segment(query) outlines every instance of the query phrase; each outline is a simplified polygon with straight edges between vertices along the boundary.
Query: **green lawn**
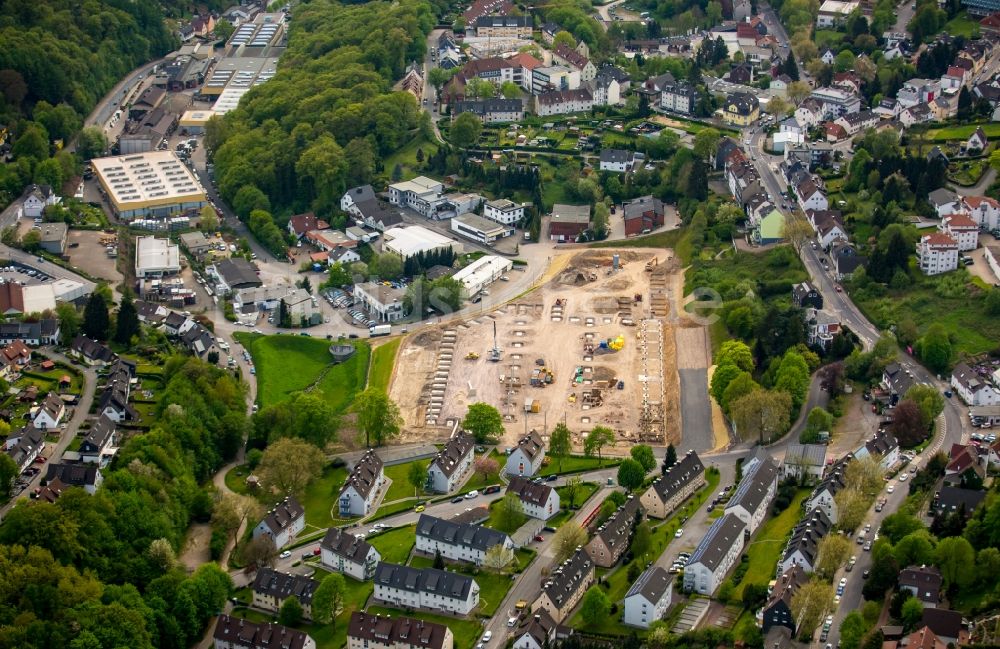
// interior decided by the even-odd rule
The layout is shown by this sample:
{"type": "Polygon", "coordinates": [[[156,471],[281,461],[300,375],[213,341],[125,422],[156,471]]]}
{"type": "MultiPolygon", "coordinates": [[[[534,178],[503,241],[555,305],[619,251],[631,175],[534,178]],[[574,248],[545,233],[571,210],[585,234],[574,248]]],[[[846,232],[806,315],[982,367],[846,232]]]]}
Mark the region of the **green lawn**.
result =
{"type": "Polygon", "coordinates": [[[229,470],[224,477],[226,486],[232,491],[239,494],[246,494],[248,491],[245,480],[249,473],[245,465],[238,465],[229,470]]]}
{"type": "Polygon", "coordinates": [[[527,516],[522,514],[518,523],[512,526],[503,524],[499,512],[499,505],[502,499],[492,501],[489,507],[490,515],[488,519],[481,525],[504,532],[508,534],[513,534],[524,522],[528,520],[527,516]]]}
{"type": "MultiPolygon", "coordinates": [[[[322,476],[310,483],[302,500],[302,504],[305,510],[306,522],[311,525],[321,528],[328,527],[344,523],[346,521],[334,517],[338,508],[338,502],[339,492],[348,474],[347,470],[344,466],[336,469],[328,467],[323,470],[322,476]]],[[[230,477],[227,473],[227,485],[230,477]]]]}
{"type": "Polygon", "coordinates": [[[389,563],[405,564],[415,543],[415,525],[409,525],[404,527],[396,528],[369,538],[368,542],[379,551],[382,561],[389,563]]]}
{"type": "MultiPolygon", "coordinates": [[[[504,459],[494,450],[488,455],[498,462],[498,470],[489,474],[485,477],[480,472],[474,472],[462,488],[461,491],[466,492],[473,490],[480,490],[487,486],[500,484],[499,474],[502,470],[504,465],[504,459]]],[[[483,456],[477,455],[477,459],[483,456]]]]}
{"type": "MultiPolygon", "coordinates": [[[[349,577],[344,578],[346,586],[344,600],[345,604],[343,609],[335,618],[333,624],[327,625],[321,625],[303,624],[297,627],[308,634],[315,640],[317,649],[340,649],[346,645],[347,628],[351,614],[355,611],[362,610],[374,590],[373,581],[359,582],[349,577]]],[[[323,571],[317,571],[317,579],[323,571]]]]}
{"type": "Polygon", "coordinates": [[[573,455],[561,459],[552,457],[548,465],[544,465],[539,473],[540,476],[559,475],[586,472],[601,468],[608,468],[616,466],[620,463],[621,459],[613,457],[604,457],[602,461],[596,457],[589,457],[573,455]]]}
{"type": "Polygon", "coordinates": [[[992,122],[978,123],[945,127],[937,129],[933,129],[928,132],[928,138],[936,141],[959,140],[967,140],[977,129],[981,127],[988,138],[1000,137],[1000,123],[992,122]]]}
{"type": "Polygon", "coordinates": [[[421,134],[416,137],[385,160],[384,167],[387,173],[392,173],[397,164],[401,165],[402,178],[406,179],[414,177],[423,173],[418,169],[417,156],[417,151],[422,149],[425,159],[437,152],[437,145],[425,139],[421,134]]]}
{"type": "Polygon", "coordinates": [[[971,38],[978,35],[980,31],[980,26],[978,21],[968,17],[967,13],[963,10],[945,25],[942,31],[954,37],[963,36],[967,38],[971,38]]]}
{"type": "Polygon", "coordinates": [[[835,53],[839,50],[839,45],[844,41],[845,33],[834,30],[824,30],[820,29],[815,31],[814,40],[821,53],[827,48],[832,48],[835,53]]]}
{"type": "Polygon", "coordinates": [[[327,341],[310,337],[287,335],[263,336],[238,332],[235,336],[250,352],[255,362],[258,388],[258,402],[263,407],[286,400],[292,393],[304,390],[320,379],[317,387],[336,411],[342,412],[349,406],[355,394],[364,387],[369,364],[370,348],[366,342],[354,342],[357,353],[345,363],[334,365],[328,351],[329,345],[327,341]]]}
{"type": "MultiPolygon", "coordinates": [[[[575,495],[573,506],[578,510],[581,507],[588,501],[599,488],[599,485],[593,482],[582,482],[579,486],[575,495]]],[[[562,486],[555,489],[559,495],[561,506],[566,510],[570,509],[567,487],[562,486]]]]}
{"type": "Polygon", "coordinates": [[[789,535],[801,516],[801,503],[809,494],[809,489],[800,489],[788,507],[776,517],[770,518],[764,523],[744,550],[744,554],[749,555],[749,566],[741,582],[733,591],[733,599],[741,599],[745,584],[752,583],[766,586],[774,577],[776,564],[780,560],[782,551],[789,535]]]}
{"type": "MultiPolygon", "coordinates": [[[[393,481],[383,499],[383,503],[390,503],[397,500],[405,498],[413,498],[416,494],[413,486],[408,480],[408,474],[413,463],[421,464],[425,469],[431,463],[429,459],[388,466],[384,467],[385,476],[393,481]]],[[[417,491],[417,496],[421,493],[417,491]]]]}
{"type": "Polygon", "coordinates": [[[454,635],[454,645],[456,649],[472,649],[479,639],[482,630],[482,626],[479,621],[461,618],[437,615],[418,610],[407,613],[401,610],[379,606],[369,606],[366,611],[370,614],[377,614],[398,617],[404,615],[412,618],[419,619],[444,625],[451,629],[454,635]]]}
{"type": "Polygon", "coordinates": [[[416,507],[418,501],[408,500],[386,505],[382,505],[368,520],[370,522],[374,522],[378,520],[416,507]]]}
{"type": "Polygon", "coordinates": [[[395,338],[383,344],[376,347],[372,350],[371,366],[368,377],[368,385],[388,393],[389,385],[396,356],[402,338],[395,338]]]}

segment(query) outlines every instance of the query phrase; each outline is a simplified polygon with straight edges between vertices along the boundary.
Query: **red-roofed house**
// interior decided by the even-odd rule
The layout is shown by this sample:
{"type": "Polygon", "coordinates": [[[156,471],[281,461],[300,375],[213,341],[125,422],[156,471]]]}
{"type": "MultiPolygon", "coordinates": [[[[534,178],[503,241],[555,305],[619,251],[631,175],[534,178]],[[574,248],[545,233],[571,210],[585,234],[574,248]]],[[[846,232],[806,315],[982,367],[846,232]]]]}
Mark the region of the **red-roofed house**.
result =
{"type": "Polygon", "coordinates": [[[521,52],[507,59],[514,67],[514,82],[529,92],[531,91],[533,72],[535,68],[541,67],[545,64],[540,60],[526,52],[521,52]]]}
{"type": "Polygon", "coordinates": [[[908,636],[904,637],[900,644],[907,649],[947,649],[947,645],[936,636],[927,626],[918,630],[908,636]]]}
{"type": "Polygon", "coordinates": [[[922,236],[916,247],[919,268],[925,275],[934,275],[955,270],[958,266],[958,243],[950,236],[941,232],[922,236]]]}
{"type": "Polygon", "coordinates": [[[580,72],[581,82],[592,81],[596,76],[596,68],[586,55],[577,49],[573,49],[564,44],[560,44],[553,52],[553,58],[558,62],[580,72]]]}
{"type": "Polygon", "coordinates": [[[989,32],[1000,33],[1000,13],[994,13],[983,18],[980,22],[980,28],[983,33],[989,32]]]}
{"type": "Polygon", "coordinates": [[[957,485],[961,483],[962,477],[966,472],[971,470],[981,478],[985,477],[985,468],[980,460],[979,449],[974,445],[953,444],[951,448],[950,459],[945,471],[944,484],[957,485]]]}
{"type": "Polygon", "coordinates": [[[968,251],[976,249],[978,245],[979,226],[969,215],[959,212],[944,217],[939,228],[941,232],[944,232],[957,242],[959,251],[968,251]]]}
{"type": "Polygon", "coordinates": [[[826,134],[826,138],[828,142],[836,142],[847,139],[848,135],[847,131],[842,125],[832,122],[826,122],[824,126],[826,134]]]}
{"type": "Polygon", "coordinates": [[[952,65],[948,68],[946,72],[941,78],[942,90],[949,89],[959,89],[966,84],[969,77],[969,72],[961,67],[952,65]]]}
{"type": "Polygon", "coordinates": [[[986,229],[991,230],[996,229],[1000,224],[1000,202],[988,197],[980,196],[964,196],[963,201],[969,214],[978,224],[986,229]]]}
{"type": "Polygon", "coordinates": [[[302,213],[291,217],[288,223],[288,229],[290,233],[299,239],[303,238],[307,232],[315,230],[325,230],[330,228],[329,223],[317,218],[313,212],[302,213]]]}

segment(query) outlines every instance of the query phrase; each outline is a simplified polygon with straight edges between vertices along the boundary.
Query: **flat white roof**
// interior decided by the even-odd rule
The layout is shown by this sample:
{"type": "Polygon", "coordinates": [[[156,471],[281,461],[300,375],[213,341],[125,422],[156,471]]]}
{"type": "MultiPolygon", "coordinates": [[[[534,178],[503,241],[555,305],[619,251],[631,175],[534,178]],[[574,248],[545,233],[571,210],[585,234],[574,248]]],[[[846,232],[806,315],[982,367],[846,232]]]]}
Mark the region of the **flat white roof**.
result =
{"type": "Polygon", "coordinates": [[[405,258],[419,253],[452,246],[457,253],[462,250],[461,246],[457,241],[418,225],[402,228],[398,227],[387,230],[383,235],[385,247],[405,258]]]}
{"type": "Polygon", "coordinates": [[[162,271],[180,271],[179,247],[167,239],[150,236],[141,236],[136,238],[136,268],[137,272],[162,271]]]}
{"type": "Polygon", "coordinates": [[[858,8],[860,3],[858,1],[830,0],[826,0],[820,5],[819,12],[844,15],[850,14],[853,11],[858,8]]]}
{"type": "Polygon", "coordinates": [[[38,284],[34,285],[27,285],[22,287],[22,295],[24,310],[24,314],[33,313],[40,313],[47,310],[53,310],[56,306],[55,292],[53,288],[50,284],[38,284]]]}
{"type": "Polygon", "coordinates": [[[470,294],[477,292],[483,287],[493,282],[513,267],[512,260],[495,255],[487,255],[476,260],[453,275],[454,279],[462,283],[470,294]]]}
{"type": "Polygon", "coordinates": [[[401,192],[405,192],[422,193],[432,191],[440,191],[442,184],[438,181],[423,176],[419,176],[410,180],[392,184],[389,187],[401,192]]]}
{"type": "Polygon", "coordinates": [[[101,184],[119,211],[166,205],[182,202],[206,201],[205,192],[188,167],[171,151],[150,151],[143,153],[93,159],[92,163],[101,184]]]}
{"type": "Polygon", "coordinates": [[[213,116],[217,114],[215,110],[189,110],[184,112],[179,121],[180,126],[199,125],[203,125],[209,121],[213,116]]]}
{"type": "Polygon", "coordinates": [[[456,221],[468,227],[479,231],[485,234],[497,234],[501,236],[509,229],[501,225],[496,222],[477,215],[473,213],[465,213],[453,218],[453,221],[456,221]]]}

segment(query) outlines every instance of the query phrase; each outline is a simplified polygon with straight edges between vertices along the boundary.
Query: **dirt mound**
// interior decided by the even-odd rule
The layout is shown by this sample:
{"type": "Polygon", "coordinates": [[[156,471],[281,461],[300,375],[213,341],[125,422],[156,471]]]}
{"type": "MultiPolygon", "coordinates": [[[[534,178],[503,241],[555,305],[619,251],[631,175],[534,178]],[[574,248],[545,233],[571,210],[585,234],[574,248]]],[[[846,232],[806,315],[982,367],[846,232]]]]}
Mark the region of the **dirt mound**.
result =
{"type": "Polygon", "coordinates": [[[580,286],[588,283],[591,281],[586,270],[571,268],[560,274],[556,279],[556,283],[563,285],[580,286]]]}
{"type": "Polygon", "coordinates": [[[618,277],[604,284],[603,288],[604,288],[610,291],[620,291],[628,289],[634,284],[626,278],[622,277],[618,277]]]}
{"type": "Polygon", "coordinates": [[[593,379],[596,381],[610,381],[616,378],[617,374],[614,369],[603,366],[596,366],[593,370],[593,379]]]}
{"type": "Polygon", "coordinates": [[[606,314],[615,313],[620,309],[616,298],[612,296],[599,296],[591,299],[591,308],[596,313],[606,314]]]}

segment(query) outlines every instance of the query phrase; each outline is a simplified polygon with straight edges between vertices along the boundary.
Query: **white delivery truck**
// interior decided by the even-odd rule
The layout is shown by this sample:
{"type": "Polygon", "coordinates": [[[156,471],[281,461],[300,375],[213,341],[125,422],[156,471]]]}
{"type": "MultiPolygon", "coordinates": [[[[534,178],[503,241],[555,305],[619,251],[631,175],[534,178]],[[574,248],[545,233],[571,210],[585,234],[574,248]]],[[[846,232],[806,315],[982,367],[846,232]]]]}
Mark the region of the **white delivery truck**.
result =
{"type": "Polygon", "coordinates": [[[387,324],[381,324],[377,325],[374,325],[369,328],[370,332],[370,337],[374,337],[388,335],[391,333],[391,325],[387,324]]]}

